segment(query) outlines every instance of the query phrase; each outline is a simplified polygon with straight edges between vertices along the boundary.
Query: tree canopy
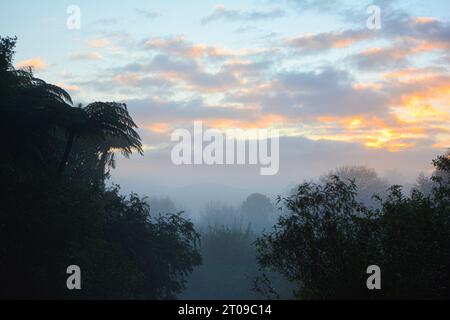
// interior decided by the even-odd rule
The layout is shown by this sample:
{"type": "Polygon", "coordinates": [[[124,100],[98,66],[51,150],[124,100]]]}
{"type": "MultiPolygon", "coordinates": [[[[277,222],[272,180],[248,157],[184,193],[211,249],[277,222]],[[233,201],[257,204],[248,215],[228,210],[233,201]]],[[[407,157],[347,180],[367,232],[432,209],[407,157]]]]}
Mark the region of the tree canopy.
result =
{"type": "Polygon", "coordinates": [[[418,190],[414,190],[411,195],[405,195],[400,186],[391,186],[386,200],[379,199],[381,206],[377,209],[370,208],[357,201],[357,188],[354,181],[349,180],[345,181],[336,176],[327,179],[326,184],[305,183],[299,186],[296,192],[288,198],[279,198],[279,203],[287,212],[280,217],[273,231],[258,239],[257,243],[259,263],[264,270],[278,271],[296,285],[296,297],[300,299],[432,299],[448,299],[450,295],[450,182],[445,178],[450,172],[450,157],[445,154],[434,161],[438,175],[433,175],[434,187],[429,195],[425,195],[418,190]],[[383,286],[381,291],[369,291],[366,286],[366,269],[372,265],[378,265],[382,271],[383,286]]]}
{"type": "Polygon", "coordinates": [[[178,213],[152,214],[146,200],[134,194],[127,197],[122,195],[118,186],[107,188],[105,182],[114,163],[114,153],[118,151],[127,156],[134,152],[143,153],[141,139],[125,104],[113,102],[95,102],[84,107],[74,107],[70,95],[64,90],[35,77],[32,70],[16,70],[13,65],[15,38],[0,38],[0,130],[4,142],[0,162],[0,176],[4,187],[0,196],[0,298],[16,298],[49,299],[58,298],[137,299],[163,299],[174,298],[184,289],[186,276],[202,261],[198,249],[198,235],[192,223],[178,213]],[[71,265],[78,265],[82,270],[83,290],[70,292],[66,286],[67,267],[71,265]]]}

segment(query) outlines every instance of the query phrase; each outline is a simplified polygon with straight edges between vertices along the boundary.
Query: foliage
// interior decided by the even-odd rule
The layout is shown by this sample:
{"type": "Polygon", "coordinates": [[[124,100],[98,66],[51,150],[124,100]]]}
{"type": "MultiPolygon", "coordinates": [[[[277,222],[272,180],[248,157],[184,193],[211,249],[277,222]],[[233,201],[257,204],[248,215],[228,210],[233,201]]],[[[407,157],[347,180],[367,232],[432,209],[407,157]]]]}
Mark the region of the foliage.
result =
{"type": "Polygon", "coordinates": [[[356,188],[356,200],[363,203],[367,206],[375,207],[375,208],[379,207],[379,202],[372,196],[376,195],[382,198],[386,197],[389,186],[388,182],[380,178],[374,169],[371,169],[364,166],[345,166],[337,169],[320,178],[321,184],[331,180],[336,176],[341,180],[345,182],[354,181],[356,188]]]}
{"type": "MultiPolygon", "coordinates": [[[[391,186],[387,200],[381,202],[381,209],[370,209],[356,200],[356,186],[353,181],[345,182],[335,176],[324,185],[305,183],[299,186],[295,194],[278,202],[289,212],[280,218],[273,231],[258,239],[257,244],[259,262],[263,268],[279,272],[296,285],[296,296],[300,299],[349,299],[450,298],[450,183],[440,175],[433,178],[437,184],[430,195],[426,196],[416,190],[409,197],[404,195],[400,186],[391,186]],[[382,291],[368,291],[366,285],[366,268],[371,265],[381,266],[383,286],[382,291]]],[[[450,159],[446,156],[441,156],[433,163],[440,172],[450,172],[450,159]]]]}
{"type": "Polygon", "coordinates": [[[106,188],[105,182],[114,163],[114,151],[120,151],[127,157],[134,151],[142,153],[142,144],[135,125],[124,104],[96,102],[85,107],[73,107],[71,98],[64,90],[34,77],[32,70],[15,70],[12,63],[16,38],[0,38],[0,130],[4,142],[0,162],[0,176],[4,187],[0,195],[0,298],[67,299],[75,298],[116,299],[172,299],[184,289],[186,276],[202,261],[198,249],[198,236],[192,223],[178,214],[152,215],[146,201],[133,194],[128,197],[121,196],[118,187],[106,188]],[[71,265],[80,265],[82,272],[82,291],[69,291],[66,287],[66,268],[71,265]]]}

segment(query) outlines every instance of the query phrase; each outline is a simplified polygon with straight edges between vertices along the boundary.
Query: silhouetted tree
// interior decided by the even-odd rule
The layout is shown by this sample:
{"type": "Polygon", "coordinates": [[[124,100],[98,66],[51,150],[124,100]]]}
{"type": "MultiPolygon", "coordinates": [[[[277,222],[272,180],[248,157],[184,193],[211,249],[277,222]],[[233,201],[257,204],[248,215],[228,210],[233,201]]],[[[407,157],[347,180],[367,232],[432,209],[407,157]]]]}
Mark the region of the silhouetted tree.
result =
{"type": "Polygon", "coordinates": [[[202,261],[198,251],[199,237],[192,223],[176,213],[152,214],[146,201],[133,194],[128,197],[120,195],[118,187],[105,188],[109,168],[114,165],[114,151],[120,151],[127,157],[134,151],[142,152],[141,140],[135,129],[135,125],[124,104],[96,102],[85,107],[72,107],[72,100],[64,90],[34,77],[31,70],[16,70],[12,63],[16,38],[0,38],[0,132],[4,141],[0,166],[0,178],[4,187],[0,195],[0,298],[59,299],[85,298],[106,299],[173,299],[184,290],[186,276],[202,261]],[[67,267],[76,264],[82,268],[82,290],[73,292],[66,289],[67,267]]]}
{"type": "Polygon", "coordinates": [[[423,173],[421,173],[418,177],[413,187],[413,192],[414,190],[418,191],[424,195],[427,196],[431,195],[432,191],[434,187],[434,184],[431,178],[432,177],[428,177],[423,173]]]}
{"type": "MultiPolygon", "coordinates": [[[[296,295],[298,299],[349,299],[376,298],[449,299],[450,292],[450,183],[441,176],[433,176],[436,185],[428,197],[415,190],[410,197],[404,195],[399,185],[391,187],[387,199],[381,202],[380,209],[370,209],[356,200],[356,186],[354,181],[346,182],[337,177],[330,178],[325,184],[305,183],[299,186],[296,193],[279,201],[289,212],[280,218],[274,230],[257,240],[259,262],[264,269],[278,271],[297,286],[296,295]],[[366,286],[366,268],[371,265],[379,265],[382,270],[382,291],[369,291],[366,286]]],[[[450,159],[447,154],[434,161],[437,171],[447,174],[450,173],[450,159]]]]}
{"type": "MultiPolygon", "coordinates": [[[[431,195],[434,188],[438,187],[439,182],[450,183],[450,175],[447,171],[437,168],[436,169],[429,178],[426,174],[421,173],[417,179],[412,189],[418,191],[427,196],[431,195]]],[[[444,155],[448,157],[450,156],[450,150],[444,155]]]]}
{"type": "Polygon", "coordinates": [[[275,214],[274,215],[275,210],[273,205],[268,197],[264,195],[260,194],[252,194],[242,203],[241,208],[242,215],[245,223],[250,224],[253,230],[257,232],[261,231],[265,228],[270,228],[272,224],[272,220],[275,214]]]}
{"type": "Polygon", "coordinates": [[[320,178],[321,184],[331,180],[336,176],[345,182],[354,181],[356,188],[356,200],[370,206],[378,206],[379,202],[374,197],[374,195],[384,198],[388,195],[389,183],[380,178],[374,169],[372,169],[362,166],[345,166],[337,169],[320,178]]]}
{"type": "Polygon", "coordinates": [[[100,102],[96,102],[80,108],[72,118],[70,122],[66,127],[67,133],[67,142],[61,162],[58,169],[58,176],[62,174],[67,164],[75,140],[80,137],[87,137],[97,140],[98,150],[99,156],[104,166],[108,163],[113,164],[113,151],[120,151],[124,156],[128,157],[135,150],[143,154],[142,146],[139,135],[133,128],[138,128],[129,114],[125,104],[110,102],[106,103],[100,102]]]}

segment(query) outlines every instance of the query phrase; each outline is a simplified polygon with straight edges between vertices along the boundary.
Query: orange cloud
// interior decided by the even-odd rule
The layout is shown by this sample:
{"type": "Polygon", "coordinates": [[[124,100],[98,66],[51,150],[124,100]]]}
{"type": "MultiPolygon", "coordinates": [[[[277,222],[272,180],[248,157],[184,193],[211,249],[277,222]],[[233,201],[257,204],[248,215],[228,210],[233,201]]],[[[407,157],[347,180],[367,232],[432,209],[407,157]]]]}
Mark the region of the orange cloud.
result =
{"type": "Polygon", "coordinates": [[[414,17],[414,22],[418,24],[427,24],[432,23],[438,21],[436,18],[430,17],[416,17],[415,19],[414,17]]]}
{"type": "Polygon", "coordinates": [[[367,135],[365,139],[364,145],[367,147],[377,149],[385,148],[392,152],[395,152],[410,148],[415,146],[417,144],[414,142],[406,142],[403,140],[416,137],[415,133],[404,132],[389,128],[384,128],[367,135]]]}
{"type": "Polygon", "coordinates": [[[427,137],[427,130],[415,124],[411,124],[393,120],[387,122],[377,117],[370,117],[355,116],[346,118],[332,117],[319,117],[318,122],[328,124],[329,127],[317,126],[325,131],[323,134],[311,134],[312,140],[325,140],[347,142],[358,143],[363,145],[368,148],[375,149],[385,149],[392,152],[396,152],[414,147],[420,139],[427,137]],[[335,132],[333,135],[326,133],[331,130],[335,132]],[[334,126],[329,126],[330,124],[334,124],[334,126]]]}
{"type": "Polygon", "coordinates": [[[185,40],[185,38],[180,36],[166,39],[156,38],[148,40],[145,44],[147,48],[164,51],[171,54],[175,54],[187,58],[202,58],[206,57],[215,58],[228,58],[248,56],[267,52],[271,50],[267,48],[254,48],[233,50],[217,46],[209,46],[200,43],[196,44],[185,40]]]}
{"type": "Polygon", "coordinates": [[[27,60],[20,62],[17,64],[17,68],[21,69],[24,68],[31,68],[34,70],[42,70],[46,68],[46,65],[42,58],[36,57],[38,58],[33,58],[29,60],[27,60]]]}
{"type": "Polygon", "coordinates": [[[449,46],[448,42],[442,41],[420,40],[410,37],[403,37],[397,40],[394,44],[384,48],[377,47],[369,48],[362,51],[354,57],[358,60],[366,62],[366,64],[370,63],[379,63],[383,65],[397,61],[401,61],[418,54],[428,53],[438,51],[448,50],[449,46]]]}
{"type": "Polygon", "coordinates": [[[169,132],[170,128],[168,124],[163,122],[159,123],[156,123],[149,126],[148,128],[152,131],[159,134],[164,134],[168,132],[169,132]]]}
{"type": "Polygon", "coordinates": [[[263,129],[270,128],[285,124],[288,119],[284,116],[276,114],[269,114],[260,117],[253,121],[245,121],[233,119],[221,118],[206,120],[205,123],[210,127],[224,130],[227,129],[237,129],[235,128],[244,129],[263,129]]]}
{"type": "Polygon", "coordinates": [[[78,86],[74,85],[67,85],[63,83],[57,83],[57,86],[67,91],[78,91],[81,89],[78,86]]]}
{"type": "Polygon", "coordinates": [[[355,39],[347,38],[349,39],[345,39],[334,41],[332,44],[332,46],[335,48],[344,48],[348,47],[354,43],[355,43],[356,39],[355,39]]]}
{"type": "Polygon", "coordinates": [[[373,35],[365,30],[349,30],[342,32],[335,32],[312,34],[295,38],[291,38],[286,41],[288,45],[292,47],[300,50],[306,52],[311,52],[327,50],[333,48],[347,48],[355,43],[369,39],[373,35]]]}
{"type": "Polygon", "coordinates": [[[370,82],[367,83],[357,83],[353,85],[353,88],[360,91],[369,89],[374,90],[379,90],[381,89],[383,85],[380,83],[370,82]]]}
{"type": "Polygon", "coordinates": [[[450,101],[450,78],[446,76],[434,75],[429,75],[428,77],[418,78],[411,77],[406,80],[406,84],[415,87],[419,88],[415,90],[401,95],[392,101],[395,106],[393,109],[398,119],[405,122],[412,123],[437,122],[437,123],[450,122],[450,106],[448,101],[450,101]]]}
{"type": "Polygon", "coordinates": [[[98,38],[96,39],[92,39],[89,43],[90,47],[95,48],[102,48],[110,45],[111,43],[112,42],[108,39],[104,38],[98,38]]]}
{"type": "Polygon", "coordinates": [[[391,80],[396,80],[399,82],[416,82],[420,80],[431,79],[440,75],[434,69],[426,68],[408,68],[406,69],[401,69],[387,72],[383,75],[384,79],[391,80]]]}

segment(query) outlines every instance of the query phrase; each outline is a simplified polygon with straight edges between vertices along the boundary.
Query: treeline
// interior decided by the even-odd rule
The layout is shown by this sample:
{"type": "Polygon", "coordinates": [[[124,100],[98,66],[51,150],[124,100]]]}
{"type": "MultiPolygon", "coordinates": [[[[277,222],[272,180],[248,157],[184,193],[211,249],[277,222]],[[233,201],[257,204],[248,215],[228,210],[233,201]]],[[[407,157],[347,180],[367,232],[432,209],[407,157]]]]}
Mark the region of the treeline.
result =
{"type": "MultiPolygon", "coordinates": [[[[258,260],[263,269],[279,272],[296,286],[295,295],[297,299],[450,299],[450,152],[433,160],[436,170],[430,179],[421,176],[410,194],[406,194],[400,186],[393,186],[389,188],[385,199],[375,195],[373,199],[378,205],[370,206],[357,200],[357,186],[354,179],[347,180],[335,175],[330,176],[321,183],[304,183],[289,197],[278,199],[279,204],[286,210],[279,219],[273,231],[258,239],[256,245],[258,252],[258,260]],[[374,265],[381,269],[381,290],[368,290],[366,269],[374,265]]],[[[267,282],[262,282],[262,288],[267,287],[267,282]]]]}
{"type": "Polygon", "coordinates": [[[196,223],[201,237],[203,264],[195,269],[188,281],[187,290],[181,297],[192,299],[204,298],[223,299],[431,299],[449,299],[450,245],[450,169],[450,152],[434,161],[436,171],[428,178],[422,173],[411,190],[403,191],[400,186],[390,186],[386,180],[379,178],[374,170],[359,166],[339,168],[324,175],[314,182],[305,182],[284,198],[280,198],[274,206],[267,197],[257,194],[249,196],[239,208],[215,203],[208,205],[196,223]],[[368,290],[367,283],[369,276],[366,271],[372,264],[381,268],[382,290],[368,290]]]}

